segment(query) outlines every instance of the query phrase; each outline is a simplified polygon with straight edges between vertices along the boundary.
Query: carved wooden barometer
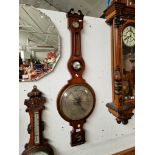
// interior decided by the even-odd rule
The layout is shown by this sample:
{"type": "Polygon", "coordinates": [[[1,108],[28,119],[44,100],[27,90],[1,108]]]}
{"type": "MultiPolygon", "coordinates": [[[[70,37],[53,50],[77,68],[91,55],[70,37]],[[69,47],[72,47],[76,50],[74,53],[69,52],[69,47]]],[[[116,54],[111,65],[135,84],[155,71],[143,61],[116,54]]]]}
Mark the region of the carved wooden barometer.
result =
{"type": "Polygon", "coordinates": [[[135,4],[134,0],[113,0],[110,5],[104,12],[104,17],[106,18],[106,22],[111,26],[111,34],[112,40],[111,38],[112,46],[112,83],[113,99],[112,103],[108,103],[107,106],[110,112],[115,116],[118,123],[128,124],[128,118],[129,120],[132,116],[135,105],[135,72],[135,39],[135,4]]]}
{"type": "Polygon", "coordinates": [[[54,152],[52,148],[48,143],[48,140],[43,137],[44,123],[41,119],[42,112],[45,108],[44,104],[46,100],[45,101],[45,97],[43,97],[41,92],[38,90],[36,86],[34,86],[32,91],[29,93],[28,94],[29,99],[26,99],[24,104],[27,106],[26,112],[28,112],[30,117],[30,124],[28,125],[28,129],[27,129],[30,136],[29,142],[25,145],[25,149],[22,155],[54,155],[54,152]]]}
{"type": "Polygon", "coordinates": [[[64,86],[61,90],[58,95],[57,102],[57,107],[58,111],[62,118],[69,122],[72,127],[73,125],[73,129],[71,132],[71,146],[74,146],[79,145],[85,143],[85,131],[83,127],[84,124],[89,115],[91,114],[94,108],[95,104],[95,94],[93,90],[89,84],[82,78],[82,75],[85,69],[85,63],[82,57],[81,48],[81,34],[80,34],[83,27],[83,18],[84,16],[80,10],[79,9],[78,13],[74,13],[74,9],[72,9],[67,13],[68,23],[68,29],[70,30],[71,34],[71,55],[68,62],[68,68],[70,73],[72,77],[68,82],[68,84],[64,86]]]}

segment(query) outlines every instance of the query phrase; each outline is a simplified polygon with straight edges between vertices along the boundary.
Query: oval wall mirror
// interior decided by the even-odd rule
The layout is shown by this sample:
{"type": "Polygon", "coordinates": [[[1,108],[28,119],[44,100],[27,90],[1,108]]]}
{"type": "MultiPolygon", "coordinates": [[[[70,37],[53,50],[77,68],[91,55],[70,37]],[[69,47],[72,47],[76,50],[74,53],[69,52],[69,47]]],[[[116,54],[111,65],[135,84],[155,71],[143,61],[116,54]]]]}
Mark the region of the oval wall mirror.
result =
{"type": "Polygon", "coordinates": [[[49,17],[42,12],[36,8],[24,4],[20,4],[19,11],[19,81],[32,81],[37,80],[52,72],[54,69],[60,57],[60,36],[55,26],[49,17]]]}

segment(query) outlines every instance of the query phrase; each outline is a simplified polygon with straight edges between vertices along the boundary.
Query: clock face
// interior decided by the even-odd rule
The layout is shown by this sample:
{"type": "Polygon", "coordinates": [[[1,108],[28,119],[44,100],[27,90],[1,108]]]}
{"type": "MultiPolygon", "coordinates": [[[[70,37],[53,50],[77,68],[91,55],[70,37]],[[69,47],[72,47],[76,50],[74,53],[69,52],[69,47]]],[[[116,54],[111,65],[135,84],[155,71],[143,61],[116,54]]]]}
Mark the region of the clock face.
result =
{"type": "Polygon", "coordinates": [[[79,22],[75,21],[73,21],[72,26],[75,28],[79,28],[80,25],[79,22]]]}
{"type": "Polygon", "coordinates": [[[84,118],[89,115],[92,110],[94,106],[94,98],[92,92],[86,87],[82,85],[72,85],[67,88],[66,89],[63,93],[60,99],[60,108],[64,115],[71,120],[80,120],[84,118]]]}
{"type": "Polygon", "coordinates": [[[135,28],[132,26],[128,26],[123,30],[123,34],[122,38],[123,36],[123,41],[125,45],[131,47],[135,45],[135,28]]]}

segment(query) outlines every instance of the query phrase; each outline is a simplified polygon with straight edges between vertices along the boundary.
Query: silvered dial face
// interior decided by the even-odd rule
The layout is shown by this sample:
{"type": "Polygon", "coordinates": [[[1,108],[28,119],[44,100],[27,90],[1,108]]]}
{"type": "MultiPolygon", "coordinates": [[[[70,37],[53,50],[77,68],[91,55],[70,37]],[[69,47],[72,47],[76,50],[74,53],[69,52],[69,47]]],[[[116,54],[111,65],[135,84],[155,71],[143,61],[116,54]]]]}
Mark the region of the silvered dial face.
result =
{"type": "Polygon", "coordinates": [[[95,102],[91,91],[86,87],[81,85],[73,85],[69,87],[63,92],[63,93],[60,99],[60,103],[61,109],[64,115],[68,118],[72,120],[79,120],[84,118],[89,115],[91,111],[93,108],[94,102],[95,102]]]}
{"type": "Polygon", "coordinates": [[[73,21],[72,26],[75,28],[79,28],[79,24],[80,26],[79,22],[75,21],[73,21]]]}
{"type": "Polygon", "coordinates": [[[123,30],[123,34],[122,38],[123,36],[123,41],[125,45],[131,47],[135,45],[135,28],[132,26],[128,26],[123,30]]]}

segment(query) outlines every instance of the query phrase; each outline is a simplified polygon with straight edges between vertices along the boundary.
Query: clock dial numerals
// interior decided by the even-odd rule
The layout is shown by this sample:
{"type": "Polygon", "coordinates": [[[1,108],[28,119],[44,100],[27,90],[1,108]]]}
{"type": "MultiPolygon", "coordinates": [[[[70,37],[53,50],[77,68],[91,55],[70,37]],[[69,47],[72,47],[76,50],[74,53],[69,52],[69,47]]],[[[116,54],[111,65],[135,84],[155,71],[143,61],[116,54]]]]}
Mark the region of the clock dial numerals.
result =
{"type": "Polygon", "coordinates": [[[35,144],[39,144],[40,140],[39,142],[39,112],[34,112],[34,142],[35,144]]]}
{"type": "Polygon", "coordinates": [[[93,96],[91,92],[87,87],[80,85],[72,85],[66,89],[62,95],[60,100],[61,104],[61,109],[66,117],[72,120],[78,120],[82,119],[88,115],[91,111],[93,107],[94,101],[94,100],[93,96]]]}
{"type": "Polygon", "coordinates": [[[131,47],[135,45],[135,28],[132,26],[127,26],[123,31],[123,36],[122,34],[123,41],[125,45],[131,47]]]}

